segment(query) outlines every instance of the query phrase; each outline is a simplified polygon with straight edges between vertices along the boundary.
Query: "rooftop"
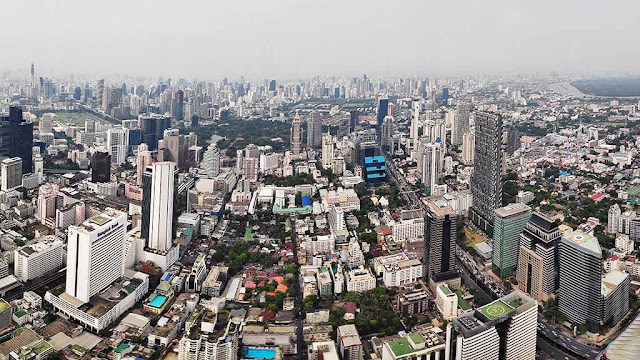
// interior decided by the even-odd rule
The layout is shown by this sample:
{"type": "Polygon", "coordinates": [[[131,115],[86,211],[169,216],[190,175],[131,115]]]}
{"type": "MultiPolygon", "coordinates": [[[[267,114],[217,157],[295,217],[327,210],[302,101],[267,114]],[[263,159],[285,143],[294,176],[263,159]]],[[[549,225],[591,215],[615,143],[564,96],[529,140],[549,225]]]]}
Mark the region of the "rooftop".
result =
{"type": "Polygon", "coordinates": [[[503,217],[508,217],[517,215],[531,210],[531,209],[528,205],[521,203],[513,203],[506,206],[496,209],[495,212],[498,216],[503,217]]]}
{"type": "Polygon", "coordinates": [[[575,245],[581,248],[590,252],[595,255],[599,258],[601,257],[601,248],[598,240],[595,236],[582,232],[584,231],[576,230],[568,234],[562,235],[562,241],[575,245]]]}

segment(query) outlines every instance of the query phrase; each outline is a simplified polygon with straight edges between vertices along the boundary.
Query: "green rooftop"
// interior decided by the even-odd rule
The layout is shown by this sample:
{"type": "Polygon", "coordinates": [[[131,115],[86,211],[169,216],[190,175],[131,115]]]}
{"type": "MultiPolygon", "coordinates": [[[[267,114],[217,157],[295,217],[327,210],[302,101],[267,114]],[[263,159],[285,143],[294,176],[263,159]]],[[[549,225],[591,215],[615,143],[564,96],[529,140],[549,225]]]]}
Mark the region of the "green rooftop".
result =
{"type": "Polygon", "coordinates": [[[0,311],[3,311],[10,307],[10,306],[5,300],[1,299],[0,300],[0,311]]]}
{"type": "Polygon", "coordinates": [[[514,309],[516,309],[522,305],[523,303],[523,302],[520,298],[516,298],[512,300],[507,304],[514,309]]]}
{"type": "Polygon", "coordinates": [[[458,306],[464,311],[466,311],[471,310],[471,306],[468,303],[464,298],[461,292],[459,290],[455,292],[458,298],[458,306]]]}
{"type": "Polygon", "coordinates": [[[47,341],[42,341],[41,343],[37,345],[33,348],[36,353],[40,354],[52,347],[47,341]]]}
{"type": "Polygon", "coordinates": [[[633,186],[627,189],[627,193],[632,196],[636,196],[640,195],[640,186],[633,186]]]}
{"type": "Polygon", "coordinates": [[[445,285],[441,285],[439,286],[442,291],[445,295],[450,295],[451,293],[450,289],[446,286],[445,285]]]}
{"type": "Polygon", "coordinates": [[[26,311],[22,310],[21,310],[17,312],[16,311],[15,316],[18,318],[20,318],[26,315],[27,313],[26,311]]]}
{"type": "Polygon", "coordinates": [[[115,350],[116,353],[120,353],[126,349],[131,345],[123,343],[119,345],[115,350]]]}
{"type": "Polygon", "coordinates": [[[390,342],[389,345],[396,357],[399,357],[413,352],[414,350],[405,336],[402,338],[398,339],[390,342]]]}
{"type": "Polygon", "coordinates": [[[110,221],[110,219],[104,216],[101,215],[97,215],[89,219],[89,222],[95,224],[99,226],[103,226],[104,225],[110,221]]]}
{"type": "Polygon", "coordinates": [[[484,315],[490,320],[496,319],[508,313],[512,309],[501,300],[498,300],[493,302],[478,309],[484,315]]]}
{"type": "Polygon", "coordinates": [[[425,340],[424,339],[419,333],[413,333],[409,335],[410,338],[415,344],[419,344],[424,343],[425,340]]]}

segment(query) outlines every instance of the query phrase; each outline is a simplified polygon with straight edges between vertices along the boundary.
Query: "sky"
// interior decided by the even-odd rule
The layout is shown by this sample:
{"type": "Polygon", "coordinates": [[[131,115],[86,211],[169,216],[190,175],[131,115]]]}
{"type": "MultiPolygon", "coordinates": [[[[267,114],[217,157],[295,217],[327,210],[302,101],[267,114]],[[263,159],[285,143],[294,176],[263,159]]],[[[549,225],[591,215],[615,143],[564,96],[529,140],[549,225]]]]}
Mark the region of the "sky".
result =
{"type": "Polygon", "coordinates": [[[518,73],[610,73],[640,75],[640,1],[634,0],[370,0],[170,0],[24,0],[3,2],[0,71],[27,70],[33,60],[38,74],[60,75],[73,74],[96,75],[165,76],[207,79],[229,77],[295,79],[313,76],[445,76],[518,73]]]}

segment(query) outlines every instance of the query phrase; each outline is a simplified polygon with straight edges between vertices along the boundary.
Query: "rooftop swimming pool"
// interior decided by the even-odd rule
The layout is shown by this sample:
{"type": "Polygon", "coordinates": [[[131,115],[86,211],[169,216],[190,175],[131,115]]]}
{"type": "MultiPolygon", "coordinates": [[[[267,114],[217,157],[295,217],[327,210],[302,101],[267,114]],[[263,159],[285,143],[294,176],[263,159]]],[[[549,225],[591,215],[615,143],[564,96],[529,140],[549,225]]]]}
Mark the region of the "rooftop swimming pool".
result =
{"type": "Polygon", "coordinates": [[[167,297],[158,295],[149,303],[150,306],[158,308],[162,307],[167,297]]]}
{"type": "Polygon", "coordinates": [[[247,359],[275,359],[276,355],[276,351],[272,349],[257,349],[245,347],[243,347],[243,357],[247,359]]]}

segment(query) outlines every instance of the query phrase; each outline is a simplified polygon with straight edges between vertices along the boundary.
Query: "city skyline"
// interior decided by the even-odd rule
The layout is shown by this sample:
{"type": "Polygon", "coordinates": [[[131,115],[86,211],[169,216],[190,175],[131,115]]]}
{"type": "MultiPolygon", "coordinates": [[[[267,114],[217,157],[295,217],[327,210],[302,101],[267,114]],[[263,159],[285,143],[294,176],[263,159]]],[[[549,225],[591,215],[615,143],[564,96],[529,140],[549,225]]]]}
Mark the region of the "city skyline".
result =
{"type": "Polygon", "coordinates": [[[632,43],[640,25],[633,17],[639,5],[629,1],[596,2],[566,1],[559,4],[550,2],[527,4],[502,1],[482,2],[458,1],[449,3],[433,2],[408,2],[389,4],[380,1],[366,2],[299,3],[286,0],[272,2],[189,2],[180,7],[168,7],[169,3],[143,1],[124,4],[115,1],[104,7],[78,2],[26,4],[17,2],[6,4],[6,13],[29,15],[32,26],[25,26],[21,16],[9,16],[4,19],[7,29],[20,29],[2,40],[2,47],[12,50],[12,58],[0,61],[0,71],[27,71],[32,61],[36,63],[36,71],[53,76],[73,74],[88,76],[107,75],[193,77],[216,79],[230,77],[293,79],[318,75],[353,76],[364,73],[373,76],[428,76],[533,73],[547,73],[640,74],[640,66],[634,60],[640,50],[623,45],[632,43]],[[625,56],[617,56],[616,52],[596,51],[605,44],[609,47],[624,46],[625,56]]]}

